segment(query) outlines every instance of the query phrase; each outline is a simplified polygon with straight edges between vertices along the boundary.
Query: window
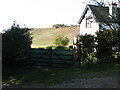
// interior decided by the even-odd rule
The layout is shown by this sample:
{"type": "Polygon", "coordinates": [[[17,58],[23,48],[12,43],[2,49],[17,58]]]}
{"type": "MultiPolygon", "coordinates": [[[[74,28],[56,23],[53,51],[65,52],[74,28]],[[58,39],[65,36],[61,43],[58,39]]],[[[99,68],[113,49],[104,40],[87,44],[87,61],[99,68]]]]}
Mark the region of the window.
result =
{"type": "Polygon", "coordinates": [[[93,21],[89,19],[86,19],[86,28],[92,28],[92,23],[93,21]]]}

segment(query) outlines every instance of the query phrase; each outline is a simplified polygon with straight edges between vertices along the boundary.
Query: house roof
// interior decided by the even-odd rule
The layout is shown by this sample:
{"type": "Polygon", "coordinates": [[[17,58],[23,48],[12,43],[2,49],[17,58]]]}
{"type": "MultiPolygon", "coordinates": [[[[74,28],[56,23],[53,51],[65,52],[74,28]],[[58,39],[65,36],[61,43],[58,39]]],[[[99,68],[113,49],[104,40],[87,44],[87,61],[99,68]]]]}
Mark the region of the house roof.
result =
{"type": "Polygon", "coordinates": [[[80,18],[78,23],[80,24],[84,18],[86,13],[87,13],[87,10],[90,9],[91,9],[91,10],[95,17],[98,22],[107,22],[116,23],[120,23],[120,8],[117,8],[117,20],[113,19],[108,16],[110,16],[109,11],[109,7],[105,7],[93,5],[87,5],[81,17],[82,18],[80,18]]]}

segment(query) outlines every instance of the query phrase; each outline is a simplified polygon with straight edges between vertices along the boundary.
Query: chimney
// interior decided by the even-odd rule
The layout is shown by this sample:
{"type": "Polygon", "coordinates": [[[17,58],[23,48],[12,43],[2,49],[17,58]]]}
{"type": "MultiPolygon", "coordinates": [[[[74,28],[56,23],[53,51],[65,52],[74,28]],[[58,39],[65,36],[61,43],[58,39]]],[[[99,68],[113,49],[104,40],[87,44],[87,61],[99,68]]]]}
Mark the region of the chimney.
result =
{"type": "Polygon", "coordinates": [[[117,4],[112,2],[112,3],[109,4],[109,10],[110,18],[115,17],[113,18],[117,18],[117,4]]]}

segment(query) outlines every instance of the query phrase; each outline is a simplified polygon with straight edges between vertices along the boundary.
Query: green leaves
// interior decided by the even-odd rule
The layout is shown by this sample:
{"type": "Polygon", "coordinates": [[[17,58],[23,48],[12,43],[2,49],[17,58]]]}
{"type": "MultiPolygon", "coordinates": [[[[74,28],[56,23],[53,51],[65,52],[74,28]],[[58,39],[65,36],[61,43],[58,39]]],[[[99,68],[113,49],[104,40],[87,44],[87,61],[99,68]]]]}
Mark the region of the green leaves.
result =
{"type": "Polygon", "coordinates": [[[94,51],[94,48],[96,40],[94,35],[86,34],[85,35],[81,35],[80,38],[80,40],[79,40],[82,44],[82,46],[83,52],[87,52],[90,53],[94,51]]]}
{"type": "Polygon", "coordinates": [[[31,34],[29,32],[30,29],[26,28],[27,27],[23,28],[20,28],[18,24],[17,26],[15,22],[11,27],[11,28],[3,32],[5,33],[2,33],[2,37],[3,51],[2,50],[3,54],[3,66],[6,68],[12,67],[20,65],[20,66],[25,64],[26,63],[27,63],[28,56],[30,47],[31,47],[32,39],[31,34]]]}
{"type": "Polygon", "coordinates": [[[94,55],[95,58],[97,58],[97,63],[111,62],[115,62],[116,60],[118,61],[120,57],[119,52],[118,54],[116,53],[120,51],[120,30],[103,30],[105,31],[100,31],[96,33],[98,35],[96,36],[88,34],[82,35],[81,34],[80,39],[77,46],[78,48],[77,52],[79,59],[80,60],[84,61],[89,59],[92,60],[93,58],[92,56],[94,55]]]}
{"type": "Polygon", "coordinates": [[[55,40],[52,42],[57,46],[64,46],[68,45],[69,41],[69,39],[68,38],[63,36],[64,35],[60,35],[56,36],[55,40]]]}

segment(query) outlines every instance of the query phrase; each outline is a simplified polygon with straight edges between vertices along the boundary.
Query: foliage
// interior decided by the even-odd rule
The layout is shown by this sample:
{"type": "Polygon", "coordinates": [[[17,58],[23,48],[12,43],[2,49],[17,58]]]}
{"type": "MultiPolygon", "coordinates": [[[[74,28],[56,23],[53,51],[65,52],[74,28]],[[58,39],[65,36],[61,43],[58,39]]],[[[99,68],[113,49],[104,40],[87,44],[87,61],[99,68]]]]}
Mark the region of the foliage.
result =
{"type": "Polygon", "coordinates": [[[96,33],[97,35],[98,36],[88,35],[90,34],[81,35],[79,38],[79,40],[77,44],[77,49],[75,51],[75,56],[79,62],[77,62],[81,64],[81,62],[84,63],[91,62],[93,63],[95,59],[96,61],[94,62],[101,63],[115,62],[117,62],[115,61],[120,62],[120,36],[119,38],[120,34],[120,30],[103,30],[105,31],[100,31],[96,33]]]}
{"type": "Polygon", "coordinates": [[[113,52],[112,48],[115,47],[116,47],[117,44],[116,39],[116,32],[118,31],[109,30],[105,30],[102,32],[97,33],[97,38],[98,40],[97,44],[98,42],[97,49],[97,55],[96,53],[98,60],[99,58],[100,62],[111,62],[109,61],[113,59],[112,56],[112,52],[113,52]]]}
{"type": "Polygon", "coordinates": [[[17,26],[15,22],[11,27],[11,28],[3,32],[5,33],[2,33],[2,42],[3,46],[2,44],[3,48],[2,46],[3,54],[2,52],[3,58],[2,56],[3,60],[2,62],[3,64],[3,72],[6,72],[7,68],[9,71],[9,68],[21,66],[23,66],[27,64],[27,61],[29,57],[29,49],[31,48],[32,38],[30,35],[32,35],[29,32],[30,29],[26,28],[27,27],[23,28],[20,28],[18,24],[17,26]]]}
{"type": "Polygon", "coordinates": [[[65,27],[65,25],[63,24],[56,24],[52,26],[56,28],[65,27]]]}
{"type": "MultiPolygon", "coordinates": [[[[114,58],[113,55],[113,53],[118,52],[120,52],[120,36],[119,38],[120,34],[120,30],[105,30],[102,32],[97,33],[98,42],[97,49],[97,58],[101,59],[100,60],[100,61],[105,62],[110,62],[114,61],[115,56],[114,58]],[[102,56],[104,57],[101,57],[102,56]]],[[[118,54],[117,57],[117,61],[118,61],[120,57],[118,54]]]]}
{"type": "Polygon", "coordinates": [[[44,47],[44,48],[48,46],[53,45],[53,40],[54,40],[56,36],[61,35],[65,35],[65,37],[69,38],[69,42],[68,45],[73,45],[73,38],[75,34],[79,32],[79,28],[75,28],[77,27],[73,28],[67,27],[63,28],[65,27],[56,29],[50,28],[42,28],[31,30],[29,31],[31,32],[34,39],[33,38],[32,46],[31,47],[35,48],[44,47]]]}
{"type": "Polygon", "coordinates": [[[60,46],[57,46],[53,47],[53,49],[62,50],[68,49],[66,48],[68,47],[60,46]]]}
{"type": "Polygon", "coordinates": [[[58,46],[54,45],[56,46],[47,46],[46,49],[52,48],[54,50],[66,50],[70,49],[64,46],[58,46]]]}
{"type": "Polygon", "coordinates": [[[84,35],[80,35],[79,40],[77,44],[77,48],[78,47],[76,51],[74,52],[76,53],[75,56],[77,60],[80,60],[76,63],[85,64],[83,63],[87,63],[91,60],[89,60],[89,56],[92,56],[93,52],[94,54],[95,48],[96,39],[94,35],[86,34],[84,35]]]}
{"type": "Polygon", "coordinates": [[[63,36],[64,35],[60,35],[56,36],[55,40],[52,42],[57,46],[64,46],[68,45],[69,41],[69,39],[68,38],[63,36]]]}
{"type": "Polygon", "coordinates": [[[60,24],[56,24],[52,26],[55,28],[66,27],[79,27],[79,25],[69,24],[71,25],[60,24]]]}
{"type": "Polygon", "coordinates": [[[94,35],[86,34],[85,35],[81,35],[80,38],[80,40],[79,40],[82,45],[81,47],[83,52],[86,53],[86,52],[91,53],[94,51],[95,41],[96,43],[95,39],[96,40],[94,35]]]}
{"type": "Polygon", "coordinates": [[[54,46],[53,45],[51,46],[47,46],[46,49],[52,48],[52,50],[54,46]]]}

